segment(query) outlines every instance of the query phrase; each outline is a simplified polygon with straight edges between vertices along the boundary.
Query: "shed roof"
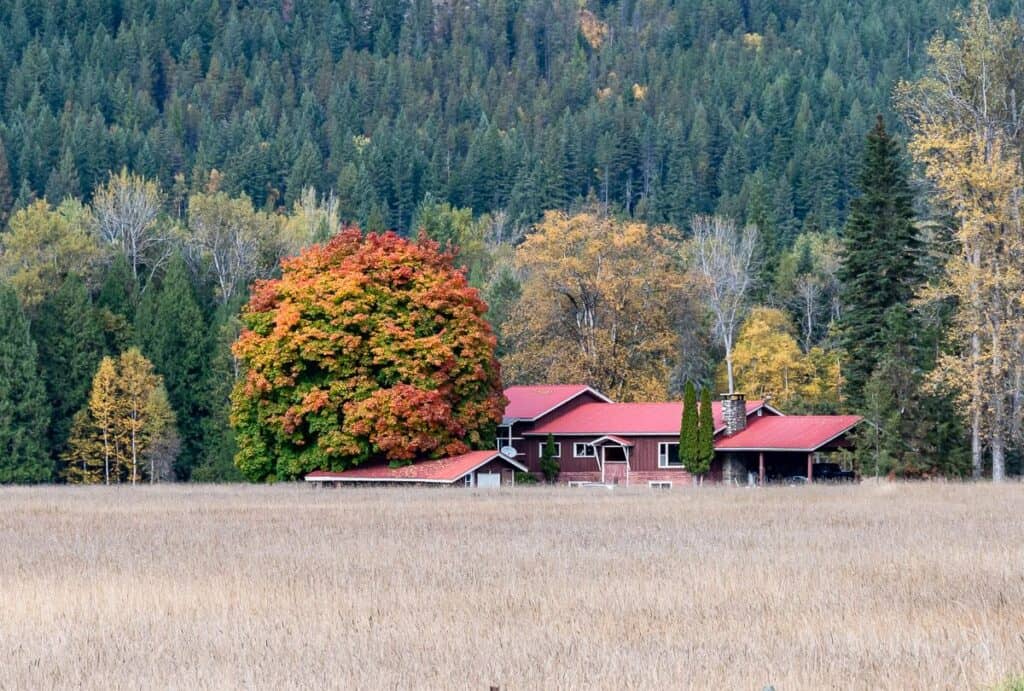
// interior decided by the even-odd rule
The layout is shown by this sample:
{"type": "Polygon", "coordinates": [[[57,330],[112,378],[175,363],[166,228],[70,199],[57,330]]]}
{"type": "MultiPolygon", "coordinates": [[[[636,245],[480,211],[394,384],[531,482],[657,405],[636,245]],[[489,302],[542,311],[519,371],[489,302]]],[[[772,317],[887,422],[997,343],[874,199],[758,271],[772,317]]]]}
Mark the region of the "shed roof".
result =
{"type": "Polygon", "coordinates": [[[358,467],[343,471],[315,471],[305,475],[305,480],[309,482],[327,481],[332,482],[402,482],[451,484],[495,459],[500,459],[516,469],[526,472],[527,468],[520,463],[496,451],[485,450],[471,452],[457,456],[441,459],[429,460],[395,468],[382,464],[358,467]]]}
{"type": "Polygon", "coordinates": [[[812,452],[820,449],[841,436],[862,421],[863,417],[852,415],[837,415],[833,416],[768,416],[751,418],[746,429],[732,435],[721,437],[715,440],[715,450],[748,451],[799,451],[812,452]]]}
{"type": "MultiPolygon", "coordinates": [[[[680,427],[683,404],[678,401],[674,402],[639,403],[585,404],[545,422],[523,434],[527,435],[546,435],[550,433],[558,435],[678,435],[680,427]]],[[[713,419],[716,432],[724,427],[721,402],[715,401],[712,405],[713,419]]],[[[763,401],[747,401],[747,416],[756,414],[758,410],[765,407],[763,401]]],[[[767,409],[777,414],[773,409],[767,409]]]]}
{"type": "Polygon", "coordinates": [[[504,424],[517,420],[532,421],[550,412],[580,395],[588,393],[607,403],[612,402],[607,397],[589,386],[581,384],[571,384],[569,385],[512,386],[505,389],[504,393],[509,402],[504,413],[504,424]]]}

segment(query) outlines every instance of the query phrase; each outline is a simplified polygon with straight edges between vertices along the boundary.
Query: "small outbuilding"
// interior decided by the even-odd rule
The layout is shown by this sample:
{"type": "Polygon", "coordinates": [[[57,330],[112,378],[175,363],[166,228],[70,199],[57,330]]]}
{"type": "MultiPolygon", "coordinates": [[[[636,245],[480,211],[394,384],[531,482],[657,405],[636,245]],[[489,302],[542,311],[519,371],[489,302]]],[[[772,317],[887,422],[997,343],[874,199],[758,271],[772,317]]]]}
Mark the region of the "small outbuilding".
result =
{"type": "Polygon", "coordinates": [[[494,488],[515,483],[515,472],[527,472],[527,466],[497,451],[486,450],[471,452],[453,457],[425,461],[399,467],[392,467],[386,464],[362,466],[343,471],[315,471],[305,476],[306,482],[330,485],[354,483],[371,484],[407,484],[465,486],[469,487],[494,488]]]}

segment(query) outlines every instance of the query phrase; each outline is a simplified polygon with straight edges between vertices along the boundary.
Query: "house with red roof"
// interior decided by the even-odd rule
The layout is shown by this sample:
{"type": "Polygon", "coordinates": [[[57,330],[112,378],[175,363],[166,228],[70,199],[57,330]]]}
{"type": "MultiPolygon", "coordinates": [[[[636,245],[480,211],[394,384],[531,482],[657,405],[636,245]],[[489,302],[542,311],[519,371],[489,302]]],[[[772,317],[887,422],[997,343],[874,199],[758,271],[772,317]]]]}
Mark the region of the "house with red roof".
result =
{"type": "MultiPolygon", "coordinates": [[[[531,473],[539,475],[541,455],[548,436],[552,435],[561,472],[559,480],[571,484],[592,482],[663,487],[692,484],[693,479],[677,458],[682,402],[616,403],[589,387],[517,386],[505,390],[513,416],[507,413],[499,432],[499,446],[505,454],[523,462],[531,473]]],[[[763,401],[747,401],[742,394],[730,394],[712,404],[716,454],[709,474],[711,480],[747,484],[796,477],[813,480],[815,463],[825,454],[850,446],[848,435],[861,420],[858,416],[788,416],[763,401]]]]}
{"type": "MultiPolygon", "coordinates": [[[[425,461],[397,468],[379,464],[339,472],[317,471],[306,476],[307,482],[338,484],[410,484],[491,487],[514,484],[516,472],[528,472],[541,478],[541,455],[549,434],[553,439],[560,470],[559,481],[570,484],[599,483],[668,488],[692,484],[693,478],[677,458],[682,402],[617,403],[587,385],[510,386],[504,391],[508,402],[497,436],[496,450],[470,452],[456,457],[425,461]]],[[[743,484],[762,483],[783,478],[802,477],[812,481],[819,457],[850,445],[848,435],[861,420],[859,416],[787,416],[764,401],[747,401],[742,394],[729,394],[712,404],[716,453],[709,475],[711,480],[743,484]]]]}

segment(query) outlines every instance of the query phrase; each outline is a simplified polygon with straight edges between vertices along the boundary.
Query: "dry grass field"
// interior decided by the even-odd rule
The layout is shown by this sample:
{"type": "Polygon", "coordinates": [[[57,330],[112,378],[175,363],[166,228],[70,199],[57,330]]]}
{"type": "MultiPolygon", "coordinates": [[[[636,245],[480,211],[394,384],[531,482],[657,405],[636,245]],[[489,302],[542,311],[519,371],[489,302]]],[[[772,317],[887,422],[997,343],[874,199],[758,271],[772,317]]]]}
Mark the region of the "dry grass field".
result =
{"type": "Polygon", "coordinates": [[[536,488],[482,492],[449,489],[317,490],[305,487],[0,488],[0,689],[251,688],[379,688],[556,689],[580,688],[839,689],[989,688],[1024,669],[1024,486],[920,485],[801,488],[601,491],[536,488]]]}

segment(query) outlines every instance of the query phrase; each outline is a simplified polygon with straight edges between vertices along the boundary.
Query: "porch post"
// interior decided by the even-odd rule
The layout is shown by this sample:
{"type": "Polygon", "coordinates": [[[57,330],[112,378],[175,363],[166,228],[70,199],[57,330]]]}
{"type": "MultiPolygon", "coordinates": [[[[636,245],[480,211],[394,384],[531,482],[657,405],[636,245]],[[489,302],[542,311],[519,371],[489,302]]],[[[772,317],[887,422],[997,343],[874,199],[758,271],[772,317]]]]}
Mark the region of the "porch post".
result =
{"type": "Polygon", "coordinates": [[[814,456],[813,452],[808,454],[807,461],[807,478],[808,482],[813,482],[813,460],[814,456]]]}
{"type": "Polygon", "coordinates": [[[759,452],[759,484],[763,485],[765,482],[765,462],[764,451],[759,452]]]}

